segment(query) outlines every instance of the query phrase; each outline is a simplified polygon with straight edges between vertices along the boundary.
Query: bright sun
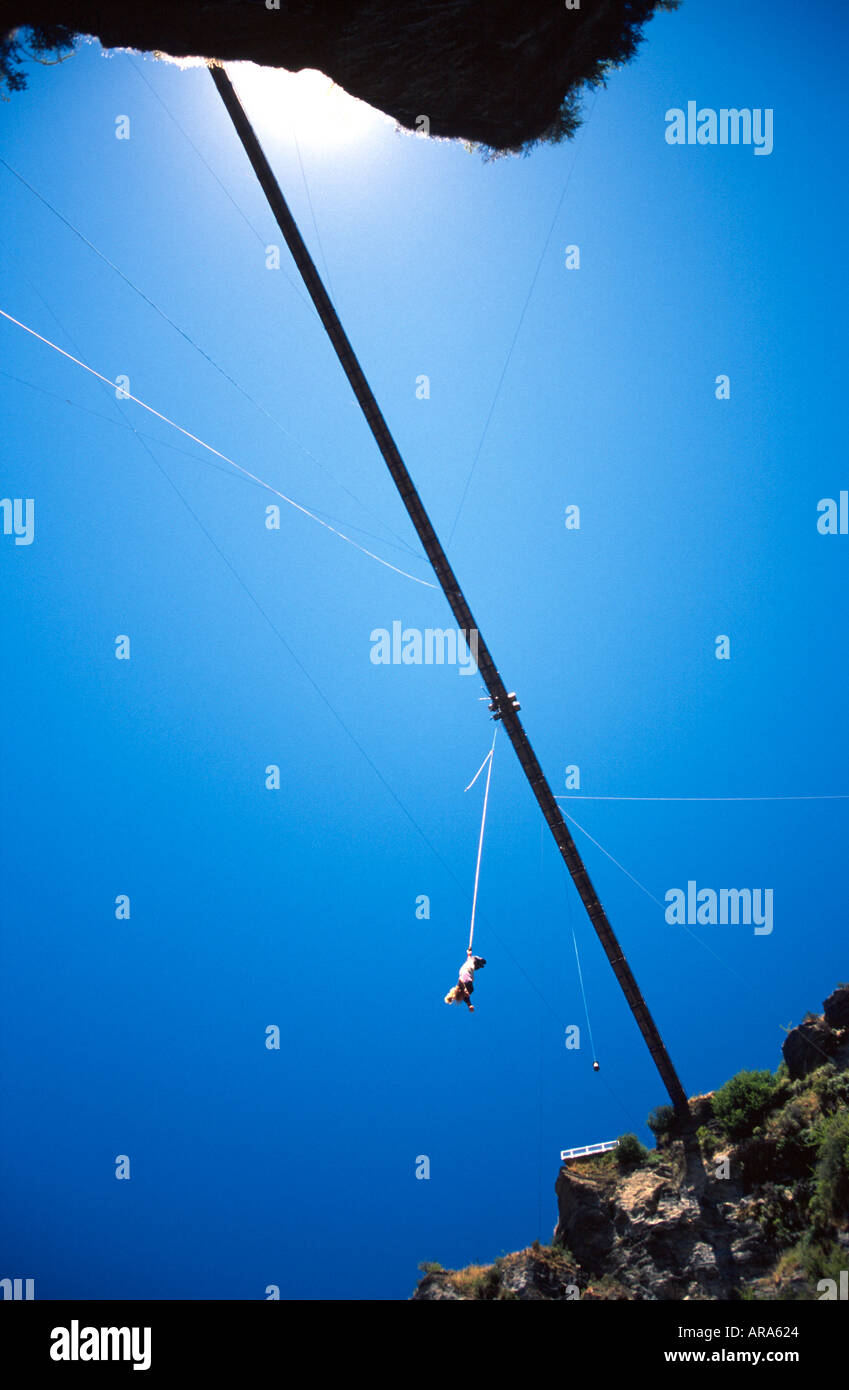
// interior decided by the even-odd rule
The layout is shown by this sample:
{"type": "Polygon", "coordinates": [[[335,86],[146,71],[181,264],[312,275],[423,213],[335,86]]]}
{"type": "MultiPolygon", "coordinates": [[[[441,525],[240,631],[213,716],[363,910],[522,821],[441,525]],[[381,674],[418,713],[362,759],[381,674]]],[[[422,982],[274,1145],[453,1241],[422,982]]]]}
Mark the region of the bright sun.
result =
{"type": "Polygon", "coordinates": [[[326,76],[312,69],[294,73],[259,67],[250,63],[228,64],[226,69],[250,120],[261,129],[266,138],[290,138],[293,132],[302,148],[338,148],[362,141],[392,119],[351,97],[326,76]]]}

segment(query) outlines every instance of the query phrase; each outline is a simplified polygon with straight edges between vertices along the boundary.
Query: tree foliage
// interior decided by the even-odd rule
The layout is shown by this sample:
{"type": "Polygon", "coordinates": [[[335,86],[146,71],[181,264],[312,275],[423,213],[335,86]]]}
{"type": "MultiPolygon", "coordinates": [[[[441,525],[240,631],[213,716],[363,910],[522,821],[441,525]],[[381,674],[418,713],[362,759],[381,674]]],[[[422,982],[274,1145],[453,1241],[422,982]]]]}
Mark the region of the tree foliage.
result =
{"type": "Polygon", "coordinates": [[[540,136],[515,148],[497,148],[467,142],[467,148],[480,150],[486,163],[510,154],[526,156],[542,144],[559,144],[574,137],[583,120],[583,103],[587,94],[605,86],[610,72],[631,62],[644,37],[643,28],[657,11],[673,11],[679,8],[681,0],[617,0],[598,23],[595,13],[588,9],[585,24],[586,42],[581,33],[576,37],[576,48],[584,55],[571,77],[558,111],[550,125],[540,136]]]}
{"type": "Polygon", "coordinates": [[[726,1135],[733,1140],[746,1137],[763,1117],[772,1102],[776,1086],[775,1078],[769,1070],[756,1071],[742,1071],[725,1083],[713,1096],[713,1110],[715,1118],[726,1135]]]}
{"type": "Polygon", "coordinates": [[[671,1105],[665,1104],[658,1106],[652,1110],[647,1119],[647,1126],[658,1139],[670,1133],[675,1123],[675,1110],[671,1105]]]}
{"type": "Polygon", "coordinates": [[[826,1223],[843,1224],[849,1217],[849,1113],[842,1111],[833,1116],[827,1123],[815,1173],[815,1193],[813,1207],[816,1216],[826,1223]]]}
{"type": "Polygon", "coordinates": [[[27,84],[24,63],[27,58],[40,63],[49,64],[61,61],[73,50],[75,33],[64,25],[50,25],[16,29],[0,37],[0,99],[8,101],[10,93],[24,90],[27,84]]]}
{"type": "Polygon", "coordinates": [[[619,1137],[618,1146],[615,1151],[617,1163],[620,1169],[628,1169],[640,1166],[644,1163],[648,1156],[648,1151],[634,1133],[627,1133],[619,1137]]]}

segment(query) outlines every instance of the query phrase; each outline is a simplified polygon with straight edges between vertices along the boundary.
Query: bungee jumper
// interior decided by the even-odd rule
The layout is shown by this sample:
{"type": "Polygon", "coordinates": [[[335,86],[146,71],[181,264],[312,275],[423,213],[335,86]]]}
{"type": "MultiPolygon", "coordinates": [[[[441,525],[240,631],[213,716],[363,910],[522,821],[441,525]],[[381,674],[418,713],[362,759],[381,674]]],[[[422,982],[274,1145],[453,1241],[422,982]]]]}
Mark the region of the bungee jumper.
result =
{"type": "Polygon", "coordinates": [[[459,1004],[466,1003],[470,1012],[475,1012],[470,997],[474,990],[474,972],[482,968],[487,964],[485,958],[474,955],[469,947],[466,959],[460,969],[458,982],[445,997],[445,1004],[459,1004]]]}

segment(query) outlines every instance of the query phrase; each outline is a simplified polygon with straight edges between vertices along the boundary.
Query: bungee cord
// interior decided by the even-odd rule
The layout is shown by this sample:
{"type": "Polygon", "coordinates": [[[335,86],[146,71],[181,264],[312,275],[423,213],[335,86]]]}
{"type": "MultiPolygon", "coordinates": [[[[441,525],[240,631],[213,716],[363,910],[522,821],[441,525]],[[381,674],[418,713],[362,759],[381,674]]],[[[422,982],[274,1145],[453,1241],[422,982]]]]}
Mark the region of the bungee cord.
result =
{"type": "Polygon", "coordinates": [[[495,744],[499,725],[496,722],[491,749],[472,781],[465,789],[467,791],[474,785],[486,765],[487,774],[479,839],[472,907],[468,953],[472,952],[480,871],[489,793],[495,744]]]}

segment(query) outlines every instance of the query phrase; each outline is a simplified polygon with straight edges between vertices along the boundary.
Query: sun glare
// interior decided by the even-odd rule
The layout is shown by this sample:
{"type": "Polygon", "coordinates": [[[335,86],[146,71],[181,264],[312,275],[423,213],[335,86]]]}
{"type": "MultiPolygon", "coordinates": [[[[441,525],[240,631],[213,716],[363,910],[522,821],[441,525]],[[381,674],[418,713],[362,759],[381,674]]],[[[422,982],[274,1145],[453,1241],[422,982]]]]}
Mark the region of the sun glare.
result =
{"type": "Polygon", "coordinates": [[[325,75],[313,70],[305,70],[295,73],[259,67],[250,63],[227,64],[226,69],[251,121],[261,128],[267,138],[290,138],[294,132],[301,147],[320,148],[337,148],[361,142],[387,122],[393,124],[391,118],[347,94],[325,75]]]}

